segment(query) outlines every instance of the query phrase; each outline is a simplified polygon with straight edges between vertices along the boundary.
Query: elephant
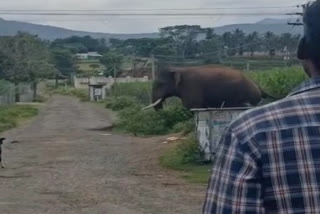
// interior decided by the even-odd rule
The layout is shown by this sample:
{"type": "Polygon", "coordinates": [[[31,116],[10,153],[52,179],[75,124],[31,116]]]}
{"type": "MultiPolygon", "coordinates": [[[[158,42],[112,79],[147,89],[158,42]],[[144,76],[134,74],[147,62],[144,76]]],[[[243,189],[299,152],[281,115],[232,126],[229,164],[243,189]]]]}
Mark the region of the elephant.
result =
{"type": "Polygon", "coordinates": [[[248,107],[248,105],[257,106],[263,98],[274,98],[263,91],[256,83],[245,76],[245,74],[238,70],[228,67],[213,65],[209,65],[189,67],[171,67],[165,64],[159,64],[152,90],[152,104],[144,109],[154,108],[155,110],[159,110],[163,108],[163,104],[166,99],[170,97],[176,97],[181,98],[184,107],[189,110],[192,109],[217,108],[248,107]]]}

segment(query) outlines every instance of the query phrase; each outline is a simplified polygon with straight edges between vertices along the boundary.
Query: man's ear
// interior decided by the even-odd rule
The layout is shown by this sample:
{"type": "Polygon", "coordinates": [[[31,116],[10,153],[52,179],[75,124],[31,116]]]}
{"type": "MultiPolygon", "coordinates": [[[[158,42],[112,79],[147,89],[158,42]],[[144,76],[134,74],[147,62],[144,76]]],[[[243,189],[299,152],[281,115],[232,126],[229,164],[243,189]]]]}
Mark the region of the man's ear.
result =
{"type": "Polygon", "coordinates": [[[179,72],[174,72],[175,82],[177,88],[181,83],[182,81],[182,74],[179,72]]]}
{"type": "Polygon", "coordinates": [[[297,55],[298,59],[303,60],[309,59],[308,52],[308,48],[307,44],[306,39],[304,36],[300,41],[299,43],[297,55]]]}

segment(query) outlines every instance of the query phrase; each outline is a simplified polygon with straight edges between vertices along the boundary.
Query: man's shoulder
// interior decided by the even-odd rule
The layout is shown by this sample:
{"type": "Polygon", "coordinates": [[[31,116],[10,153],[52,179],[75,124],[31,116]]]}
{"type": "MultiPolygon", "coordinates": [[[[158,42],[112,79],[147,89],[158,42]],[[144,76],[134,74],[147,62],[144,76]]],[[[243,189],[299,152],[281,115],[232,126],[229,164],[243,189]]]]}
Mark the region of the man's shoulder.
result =
{"type": "Polygon", "coordinates": [[[273,130],[281,129],[284,124],[282,120],[286,115],[293,111],[295,106],[297,102],[297,97],[289,97],[279,101],[260,107],[255,108],[242,113],[230,124],[230,130],[236,135],[244,137],[249,137],[259,132],[265,132],[273,130]]]}

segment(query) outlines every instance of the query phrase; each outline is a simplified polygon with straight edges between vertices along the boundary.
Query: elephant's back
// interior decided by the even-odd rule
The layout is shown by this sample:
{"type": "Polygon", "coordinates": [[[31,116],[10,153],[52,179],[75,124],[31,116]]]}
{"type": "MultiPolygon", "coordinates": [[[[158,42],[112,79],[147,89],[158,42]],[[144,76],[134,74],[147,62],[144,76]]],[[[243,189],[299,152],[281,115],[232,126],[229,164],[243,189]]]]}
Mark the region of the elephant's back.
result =
{"type": "Polygon", "coordinates": [[[208,81],[213,82],[211,81],[217,82],[215,81],[231,82],[240,81],[244,81],[247,79],[245,75],[240,71],[229,67],[227,67],[216,65],[207,65],[205,66],[198,66],[194,67],[182,68],[174,69],[175,72],[182,72],[184,77],[185,76],[191,78],[195,80],[208,81]]]}
{"type": "Polygon", "coordinates": [[[208,66],[191,67],[182,71],[185,79],[187,83],[193,82],[192,88],[202,94],[207,103],[206,105],[211,106],[221,106],[222,102],[226,101],[232,106],[242,102],[245,100],[257,99],[258,101],[260,98],[260,91],[256,84],[251,80],[242,72],[233,68],[211,65],[208,66]]]}

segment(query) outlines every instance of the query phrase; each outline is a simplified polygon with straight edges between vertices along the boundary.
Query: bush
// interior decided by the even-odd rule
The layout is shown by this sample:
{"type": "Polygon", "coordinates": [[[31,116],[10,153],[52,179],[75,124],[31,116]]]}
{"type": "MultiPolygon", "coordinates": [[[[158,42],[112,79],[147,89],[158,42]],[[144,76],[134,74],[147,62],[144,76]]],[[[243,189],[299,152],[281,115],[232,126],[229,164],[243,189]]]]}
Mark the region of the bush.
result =
{"type": "Polygon", "coordinates": [[[124,131],[141,135],[159,135],[168,133],[170,128],[167,126],[167,122],[165,118],[163,118],[162,114],[158,114],[157,112],[153,111],[141,111],[142,106],[137,105],[137,106],[129,108],[127,108],[119,112],[119,120],[117,125],[119,129],[124,130],[124,131]]]}
{"type": "MultiPolygon", "coordinates": [[[[173,129],[177,124],[182,123],[189,120],[191,116],[191,114],[181,106],[170,106],[158,112],[154,111],[155,110],[142,111],[143,105],[136,104],[132,106],[124,109],[117,114],[119,119],[116,125],[119,129],[127,132],[134,133],[140,135],[158,135],[167,134],[173,131],[177,131],[177,128],[173,129]]],[[[181,130],[178,130],[179,132],[186,127],[183,127],[183,129],[181,124],[181,130]]]]}
{"type": "Polygon", "coordinates": [[[308,78],[307,77],[306,75],[303,71],[301,67],[291,67],[289,68],[281,68],[258,72],[247,72],[248,76],[250,77],[268,93],[274,96],[279,98],[283,98],[287,96],[292,90],[308,78]]]}
{"type": "Polygon", "coordinates": [[[113,97],[106,99],[106,108],[112,109],[114,111],[119,111],[124,109],[127,108],[134,106],[137,104],[137,99],[136,101],[135,97],[127,96],[122,96],[120,97],[113,97]]]}
{"type": "Polygon", "coordinates": [[[135,98],[140,104],[145,105],[149,105],[151,101],[151,99],[152,83],[148,82],[138,82],[134,83],[121,83],[115,84],[112,88],[110,92],[111,94],[109,95],[118,97],[123,96],[130,96],[135,98]]]}
{"type": "Polygon", "coordinates": [[[89,99],[88,90],[84,89],[67,88],[63,87],[64,88],[59,88],[53,91],[53,92],[57,94],[69,96],[73,96],[78,98],[82,101],[88,101],[89,99]]]}
{"type": "Polygon", "coordinates": [[[198,164],[202,163],[200,159],[200,153],[199,149],[198,144],[193,138],[189,137],[189,139],[182,142],[173,149],[160,158],[161,164],[166,167],[169,168],[176,170],[180,170],[184,167],[181,167],[188,164],[198,164]]]}
{"type": "Polygon", "coordinates": [[[16,127],[17,123],[21,120],[30,118],[38,114],[38,109],[30,106],[1,106],[0,109],[0,132],[2,132],[12,128],[16,127]]]}
{"type": "Polygon", "coordinates": [[[177,123],[178,124],[175,124],[171,131],[174,133],[178,133],[181,132],[185,135],[191,133],[195,130],[195,123],[193,119],[193,118],[186,121],[177,123]]]}

